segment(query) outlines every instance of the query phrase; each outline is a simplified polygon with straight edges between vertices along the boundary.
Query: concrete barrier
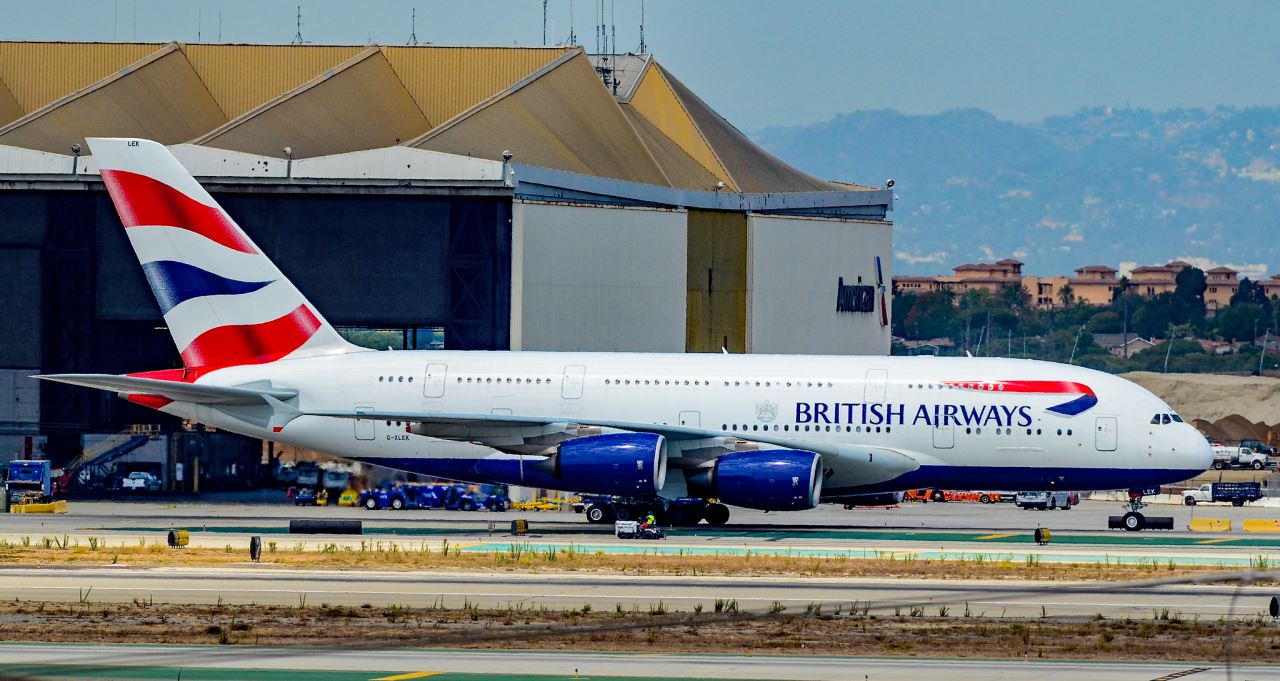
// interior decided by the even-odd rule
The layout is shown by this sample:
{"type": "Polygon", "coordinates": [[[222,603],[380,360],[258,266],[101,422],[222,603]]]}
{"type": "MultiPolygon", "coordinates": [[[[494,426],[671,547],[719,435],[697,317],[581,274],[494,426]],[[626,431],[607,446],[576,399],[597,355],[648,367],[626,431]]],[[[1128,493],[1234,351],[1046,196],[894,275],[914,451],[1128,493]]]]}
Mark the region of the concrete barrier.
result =
{"type": "Polygon", "coordinates": [[[1243,522],[1243,529],[1247,532],[1259,532],[1280,533],[1280,519],[1245,519],[1243,522]]]}
{"type": "Polygon", "coordinates": [[[48,503],[18,504],[10,507],[10,513],[41,514],[63,514],[68,512],[68,504],[66,500],[59,500],[48,503]]]}
{"type": "Polygon", "coordinates": [[[1194,518],[1190,520],[1189,529],[1194,532],[1230,532],[1232,529],[1232,521],[1229,519],[1205,518],[1194,518]]]}
{"type": "Polygon", "coordinates": [[[294,534],[362,534],[362,521],[358,520],[297,519],[290,520],[289,533],[294,534]]]}

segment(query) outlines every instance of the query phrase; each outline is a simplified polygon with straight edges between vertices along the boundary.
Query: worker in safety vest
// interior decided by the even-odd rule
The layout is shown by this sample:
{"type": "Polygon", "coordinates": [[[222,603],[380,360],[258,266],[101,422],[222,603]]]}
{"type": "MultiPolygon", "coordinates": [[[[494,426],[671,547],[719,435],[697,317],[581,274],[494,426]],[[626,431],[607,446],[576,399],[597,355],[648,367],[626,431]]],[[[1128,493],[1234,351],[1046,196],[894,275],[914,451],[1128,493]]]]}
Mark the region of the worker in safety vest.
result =
{"type": "Polygon", "coordinates": [[[650,511],[645,517],[643,522],[642,527],[656,527],[656,517],[653,512],[650,511]]]}

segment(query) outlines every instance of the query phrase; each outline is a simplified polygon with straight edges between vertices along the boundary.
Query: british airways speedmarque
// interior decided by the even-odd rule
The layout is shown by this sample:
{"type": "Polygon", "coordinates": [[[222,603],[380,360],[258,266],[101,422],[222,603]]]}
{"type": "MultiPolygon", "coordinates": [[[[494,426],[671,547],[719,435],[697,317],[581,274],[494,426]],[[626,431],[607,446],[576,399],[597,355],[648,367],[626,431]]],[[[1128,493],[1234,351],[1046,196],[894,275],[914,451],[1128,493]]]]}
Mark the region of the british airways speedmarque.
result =
{"type": "Polygon", "coordinates": [[[849,502],[863,495],[924,487],[1019,490],[1144,488],[1187,479],[1207,469],[1213,459],[1207,442],[1157,397],[1127,380],[1079,367],[1028,360],[972,358],[440,351],[375,352],[348,344],[163,146],[144,139],[90,139],[95,160],[182,358],[185,368],[125,375],[54,375],[40,378],[113,391],[136,403],[231,431],[425,475],[601,494],[715,497],[727,504],[766,510],[803,510],[825,501],[849,502]]]}

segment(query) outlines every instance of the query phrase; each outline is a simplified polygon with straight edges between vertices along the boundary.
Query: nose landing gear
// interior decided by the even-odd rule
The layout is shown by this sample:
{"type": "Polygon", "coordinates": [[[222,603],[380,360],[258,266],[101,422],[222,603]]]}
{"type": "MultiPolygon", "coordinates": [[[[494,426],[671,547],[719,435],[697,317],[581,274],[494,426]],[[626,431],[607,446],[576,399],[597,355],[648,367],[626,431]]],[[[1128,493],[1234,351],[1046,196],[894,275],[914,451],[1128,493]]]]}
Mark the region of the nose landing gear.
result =
{"type": "Polygon", "coordinates": [[[1146,527],[1146,517],[1139,511],[1149,505],[1144,500],[1144,490],[1129,490],[1129,500],[1124,506],[1127,510],[1122,519],[1125,530],[1130,531],[1140,531],[1146,527]]]}

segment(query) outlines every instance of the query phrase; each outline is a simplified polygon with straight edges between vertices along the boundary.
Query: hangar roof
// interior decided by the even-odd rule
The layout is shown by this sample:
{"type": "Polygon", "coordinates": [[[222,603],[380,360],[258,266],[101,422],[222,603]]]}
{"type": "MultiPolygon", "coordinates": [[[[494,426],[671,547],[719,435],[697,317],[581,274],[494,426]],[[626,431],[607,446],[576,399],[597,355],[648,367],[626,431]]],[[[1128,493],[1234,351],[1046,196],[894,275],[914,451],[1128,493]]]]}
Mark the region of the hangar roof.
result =
{"type": "Polygon", "coordinates": [[[863,187],[820,180],[798,171],[759,148],[648,55],[611,55],[619,83],[615,94],[603,84],[590,57],[579,47],[525,48],[512,47],[362,46],[0,42],[0,145],[61,154],[88,136],[145,136],[171,145],[187,143],[283,159],[286,145],[300,159],[400,146],[497,161],[505,149],[514,152],[516,163],[596,177],[698,191],[714,190],[718,182],[733,192],[849,192],[863,187]]]}

